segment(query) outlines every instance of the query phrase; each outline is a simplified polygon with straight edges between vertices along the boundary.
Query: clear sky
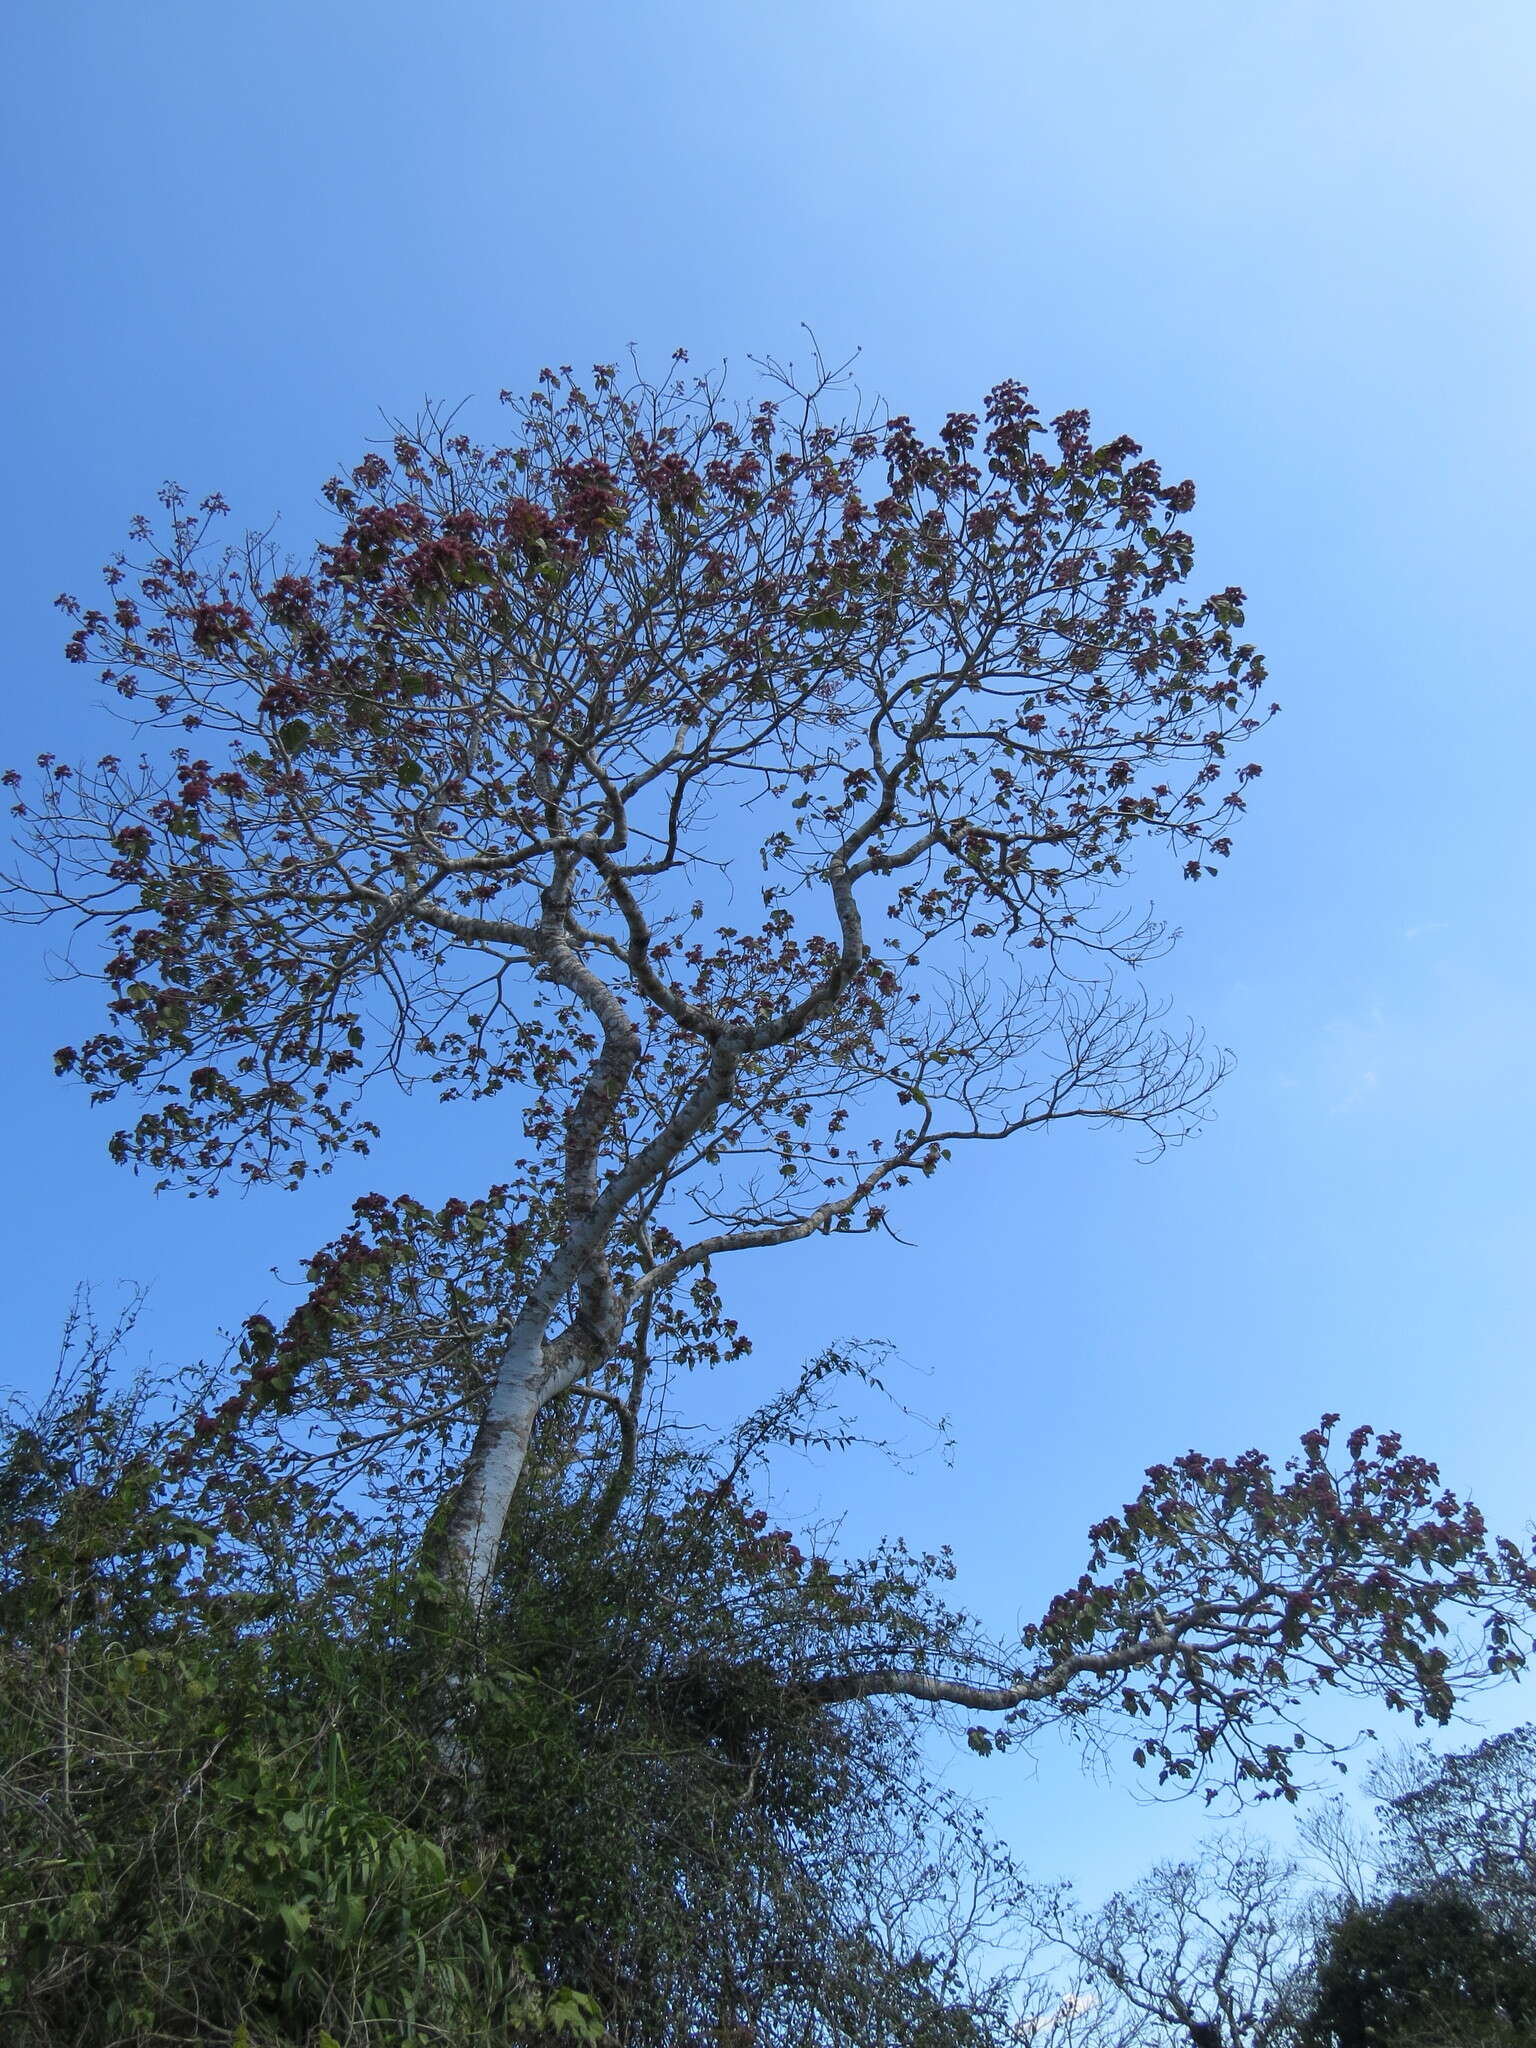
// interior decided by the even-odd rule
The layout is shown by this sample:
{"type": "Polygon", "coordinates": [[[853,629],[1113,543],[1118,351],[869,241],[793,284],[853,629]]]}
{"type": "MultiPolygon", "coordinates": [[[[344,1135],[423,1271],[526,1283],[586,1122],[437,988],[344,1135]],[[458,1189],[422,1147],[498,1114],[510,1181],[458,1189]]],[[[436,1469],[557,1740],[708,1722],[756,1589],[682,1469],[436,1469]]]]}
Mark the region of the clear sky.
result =
{"type": "MultiPolygon", "coordinates": [[[[6,261],[5,760],[97,749],[102,727],[59,649],[55,591],[83,587],[163,476],[225,493],[241,518],[311,532],[319,482],[391,413],[528,383],[541,365],[689,346],[696,361],[795,350],[808,321],[830,352],[862,347],[864,384],[927,422],[1014,374],[1051,410],[1079,403],[1200,485],[1201,584],[1242,583],[1284,707],[1237,853],[1218,883],[1185,890],[1166,868],[1147,882],[1186,933],[1160,984],[1239,1058],[1212,1129],[1153,1168],[1110,1134],[1057,1135],[959,1164],[906,1212],[910,1251],[883,1242],[819,1244],[729,1276],[767,1376],[844,1334],[894,1337],[912,1368],[911,1398],[954,1419],[956,1462],[805,1480],[861,1537],[883,1527],[956,1544],[969,1597],[1005,1627],[1078,1571],[1085,1525],[1130,1495],[1146,1462],[1185,1449],[1283,1448],[1325,1408],[1404,1431],[1514,1534],[1532,1515],[1536,957],[1530,606],[1536,340],[1536,13],[1527,0],[947,0],[597,0],[564,9],[501,1],[12,0],[3,35],[6,261]]],[[[79,992],[47,984],[38,936],[3,940],[8,1378],[36,1381],[74,1283],[151,1282],[154,1348],[182,1358],[277,1291],[268,1274],[323,1238],[362,1186],[470,1193],[494,1177],[509,1130],[415,1108],[355,1182],[202,1205],[160,1198],[104,1160],[110,1118],[49,1078],[48,1050],[79,1031],[79,992]]],[[[1151,1813],[1044,1749],[1038,1762],[956,1763],[1036,1869],[1119,1882],[1187,1834],[1190,1817],[1151,1813]]]]}

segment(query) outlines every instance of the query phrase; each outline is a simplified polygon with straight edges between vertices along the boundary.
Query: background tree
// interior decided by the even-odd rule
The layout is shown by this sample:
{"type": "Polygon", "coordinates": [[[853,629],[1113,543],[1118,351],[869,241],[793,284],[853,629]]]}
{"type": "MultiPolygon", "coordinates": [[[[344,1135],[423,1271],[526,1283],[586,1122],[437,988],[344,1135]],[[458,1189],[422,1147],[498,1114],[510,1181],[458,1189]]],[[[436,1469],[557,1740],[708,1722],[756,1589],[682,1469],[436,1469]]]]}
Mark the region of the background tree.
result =
{"type": "Polygon", "coordinates": [[[1019,1876],[970,1811],[928,1781],[913,1728],[880,1703],[833,1710],[774,1682],[787,1639],[842,1629],[858,1600],[913,1604],[926,1567],[898,1554],[839,1572],[802,1555],[752,1498],[762,1455],[783,1427],[818,1430],[816,1389],[720,1446],[685,1445],[658,1426],[602,1540],[592,1540],[590,1479],[559,1429],[541,1428],[473,1656],[461,1639],[413,1630],[415,1525],[394,1551],[379,1539],[395,1509],[367,1518],[294,1482],[267,1486],[255,1451],[205,1469],[163,1457],[200,1388],[111,1376],[114,1336],[80,1320],[55,1392],[36,1410],[11,1409],[0,1432],[0,1787],[8,1854],[0,1878],[0,2033],[26,2048],[242,2039],[259,2048],[416,2041],[510,2045],[548,2036],[674,2048],[704,2040],[973,2048],[1010,2039],[1014,1978],[987,1942],[1016,1907],[1019,1876]],[[450,1753],[438,1739],[444,1676],[459,1680],[462,1737],[450,1753]]]}
{"type": "Polygon", "coordinates": [[[1449,1756],[1423,1749],[1402,1754],[1378,1767],[1369,1783],[1378,1798],[1374,1885],[1356,1886],[1319,1946],[1312,1992],[1299,2036],[1305,2048],[1370,2040],[1407,2043],[1536,2041],[1536,1925],[1529,1846],[1536,1799],[1536,1742],[1530,1729],[1521,1727],[1449,1756]]]}
{"type": "Polygon", "coordinates": [[[1473,1900],[1444,1884],[1431,1892],[1397,1895],[1351,1908],[1329,1928],[1317,1961],[1315,1991],[1297,2032],[1301,2048],[1491,2048],[1527,2048],[1536,2038],[1536,1953],[1516,1936],[1492,1924],[1473,1900]]]}
{"type": "Polygon", "coordinates": [[[1379,1813],[1384,1871],[1389,1882],[1405,1891],[1421,1891],[1447,1882],[1475,1903],[1494,1924],[1536,1939],[1536,1729],[1526,1725],[1449,1756],[1417,1751],[1378,1771],[1372,1785],[1382,1799],[1379,1813]]]}
{"type": "Polygon", "coordinates": [[[1041,2048],[1287,2048],[1293,2038],[1297,1981],[1305,1968],[1318,1915],[1317,1900],[1299,1865],[1261,1843],[1221,1834],[1204,1842],[1192,1860],[1160,1863],[1135,1885],[1086,1914],[1060,1889],[1042,1894],[1035,1909],[1042,1934],[1076,1966],[1029,2033],[1041,2048]]]}
{"type": "Polygon", "coordinates": [[[1034,1986],[1025,2031],[1048,2048],[1216,2047],[1233,2042],[1247,2048],[1451,2048],[1536,2041],[1536,1951],[1529,1911],[1529,1874],[1523,1853],[1533,1802],[1531,1731],[1519,1728],[1460,1753],[1408,1752],[1376,1768],[1368,1782],[1380,1801],[1374,1832],[1335,1801],[1304,1816],[1299,1831],[1303,1863],[1230,1835],[1214,1837],[1188,1862],[1157,1865],[1141,1882],[1089,1913],[1062,1886],[1035,1892],[1030,1917],[1057,1956],[1068,1959],[1034,1986]]]}
{"type": "Polygon", "coordinates": [[[112,1149],[174,1183],[293,1179],[371,1137],[361,1102],[371,1079],[429,1077],[447,1097],[516,1091],[532,1150],[506,1179],[545,1229],[516,1305],[463,1337],[475,1352],[482,1408],[441,1538],[445,1572],[481,1602],[539,1412],[578,1384],[622,1386],[624,1343],[645,1306],[726,1253],[881,1223],[892,1193],[966,1140],[994,1140],[1070,1116],[1138,1124],[1159,1143],[1198,1115],[1217,1068],[1154,1025],[1133,973],[1163,939],[1116,891],[1137,840],[1162,842],[1192,877],[1216,870],[1256,765],[1228,755],[1261,722],[1262,663],[1240,630],[1240,591],[1188,602],[1190,484],[1168,484],[1128,437],[1096,445],[1078,411],[1044,427],[1014,382],[924,440],[904,417],[830,418],[827,374],[734,410],[716,378],[625,385],[604,365],[586,390],[558,371],[512,411],[509,445],[487,449],[434,417],[326,488],[340,530],[297,564],[259,538],[218,546],[222,502],[165,493],[166,530],[135,525],[135,554],[109,563],[107,606],[79,611],[71,658],[98,663],[147,750],[76,771],[45,756],[41,788],[20,803],[34,905],[74,913],[108,948],[77,957],[111,989],[109,1026],[58,1057],[102,1098],[147,1097],[112,1149]]]}

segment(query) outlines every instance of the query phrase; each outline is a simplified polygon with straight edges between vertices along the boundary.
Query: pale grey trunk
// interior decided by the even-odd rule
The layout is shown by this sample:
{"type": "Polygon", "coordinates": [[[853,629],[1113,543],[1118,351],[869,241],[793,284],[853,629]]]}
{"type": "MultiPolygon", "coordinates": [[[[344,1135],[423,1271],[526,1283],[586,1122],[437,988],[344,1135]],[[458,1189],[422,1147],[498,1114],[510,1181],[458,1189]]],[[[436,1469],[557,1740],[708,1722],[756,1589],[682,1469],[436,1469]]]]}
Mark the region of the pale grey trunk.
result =
{"type": "Polygon", "coordinates": [[[545,1342],[542,1331],[512,1334],[484,1416],[477,1430],[445,1532],[447,1570],[474,1612],[482,1608],[489,1589],[511,1504],[525,1465],[535,1422],[548,1391],[545,1385],[545,1342]]]}

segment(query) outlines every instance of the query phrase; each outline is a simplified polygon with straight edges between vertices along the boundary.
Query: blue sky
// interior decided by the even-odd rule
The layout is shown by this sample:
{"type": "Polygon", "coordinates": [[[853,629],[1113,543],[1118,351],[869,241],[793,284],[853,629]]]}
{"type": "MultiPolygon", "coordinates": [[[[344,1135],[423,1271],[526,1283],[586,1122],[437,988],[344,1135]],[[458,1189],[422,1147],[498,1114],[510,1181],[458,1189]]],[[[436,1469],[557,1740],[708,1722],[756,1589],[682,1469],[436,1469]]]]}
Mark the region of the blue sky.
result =
{"type": "MultiPolygon", "coordinates": [[[[1200,484],[1201,583],[1242,583],[1284,707],[1236,856],[1216,886],[1147,878],[1186,936],[1158,979],[1240,1062],[1206,1135],[1150,1169],[1112,1135],[1060,1134],[958,1165],[906,1213],[913,1246],[822,1244],[729,1276],[769,1376],[839,1335],[891,1336],[911,1365],[911,1398],[954,1419],[956,1462],[803,1480],[861,1536],[885,1527],[957,1545],[969,1596],[1004,1627],[1076,1572],[1086,1523],[1128,1497],[1147,1461],[1187,1448],[1284,1447],[1325,1408],[1403,1430],[1514,1533],[1531,1517],[1536,958],[1529,618],[1536,322],[1536,15],[1523,0],[1280,2],[951,0],[943,10],[902,0],[601,0],[567,11],[488,1],[33,3],[5,11],[3,128],[12,311],[1,335],[12,482],[4,503],[5,760],[94,748],[102,728],[58,648],[57,589],[84,586],[163,476],[226,493],[241,518],[310,532],[319,482],[391,413],[529,382],[542,363],[689,347],[696,361],[795,350],[809,321],[830,352],[862,347],[865,385],[926,420],[1017,374],[1049,411],[1079,403],[1200,484]]],[[[49,1078],[48,1050],[76,1034],[79,992],[48,984],[37,934],[6,932],[3,942],[10,1379],[37,1379],[74,1282],[149,1281],[155,1350],[182,1358],[277,1290],[268,1275],[329,1233],[347,1186],[199,1205],[160,1198],[104,1160],[108,1121],[49,1078]]],[[[1039,1871],[1117,1882],[1185,1836],[1190,1817],[1149,1812],[1045,1750],[1039,1762],[956,1763],[1039,1871]]],[[[495,1174],[502,1131],[413,1109],[354,1186],[471,1192],[495,1174]]]]}

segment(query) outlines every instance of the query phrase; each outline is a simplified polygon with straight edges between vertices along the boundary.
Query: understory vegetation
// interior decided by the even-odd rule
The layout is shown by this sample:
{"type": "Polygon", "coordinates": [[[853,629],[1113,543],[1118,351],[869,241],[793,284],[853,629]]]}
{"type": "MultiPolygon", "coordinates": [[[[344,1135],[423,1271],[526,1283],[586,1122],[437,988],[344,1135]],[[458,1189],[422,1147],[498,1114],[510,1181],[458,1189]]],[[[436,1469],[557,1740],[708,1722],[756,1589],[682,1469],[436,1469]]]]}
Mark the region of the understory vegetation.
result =
{"type": "MultiPolygon", "coordinates": [[[[0,1786],[7,1854],[0,1876],[0,2015],[17,2048],[192,2042],[288,2048],[407,2043],[894,2044],[931,2048],[1035,2039],[1044,2048],[1520,2044],[1536,2039],[1536,1745],[1513,1738],[1445,1765],[1400,1765],[1371,1879],[1335,1852],[1330,1878],[1226,1833],[1195,1864],[1165,1866],[1094,1914],[1020,1870],[972,1809],[939,1787],[907,1702],[825,1698],[785,1674],[812,1670],[873,1625],[922,1663],[975,1634],[944,1596],[950,1564],[892,1545],[864,1562],[811,1555],[754,1502],[765,1459],[786,1442],[847,1449],[852,1427],[832,1402],[858,1357],[830,1357],[728,1439],[703,1448],[658,1422],[632,1468],[600,1454],[577,1415],[547,1417],[504,1549],[494,1603],[471,1628],[422,1561],[430,1530],[407,1511],[408,1469],[386,1511],[283,1469],[275,1445],[206,1449],[207,1377],[135,1379],[83,1304],[48,1401],[9,1413],[0,1461],[0,1786]]],[[[289,1452],[326,1470],[314,1431],[289,1452]]]]}
{"type": "Polygon", "coordinates": [[[550,1430],[507,1542],[496,1600],[472,1642],[450,1629],[414,1554],[421,1528],[394,1532],[294,1487],[257,1497],[249,1476],[168,1471],[176,1389],[111,1376],[111,1341],[80,1322],[73,1357],[43,1410],[11,1418],[0,1468],[4,1869],[0,1876],[5,2038],[31,2044],[158,2042],[511,2042],[547,2036],[632,2042],[806,2040],[962,2042],[1004,2037],[1007,1985],[976,1980],[976,1935],[1007,1889],[1012,1869],[967,1813],[923,1784],[913,1731],[880,1704],[833,1707],[786,1692],[778,1671],[788,1638],[836,1629],[860,1602],[934,1617],[927,1586],[943,1563],[892,1553],[852,1574],[806,1556],[750,1502],[751,1430],[713,1459],[664,1440],[648,1458],[601,1545],[591,1543],[570,1444],[550,1430]],[[960,1869],[972,1873],[965,1924],[953,1904],[960,1869]]]}

